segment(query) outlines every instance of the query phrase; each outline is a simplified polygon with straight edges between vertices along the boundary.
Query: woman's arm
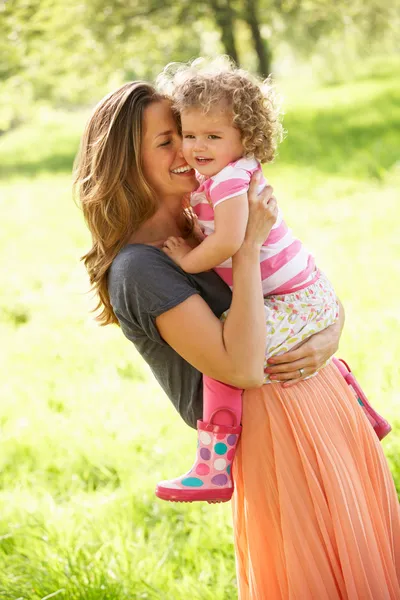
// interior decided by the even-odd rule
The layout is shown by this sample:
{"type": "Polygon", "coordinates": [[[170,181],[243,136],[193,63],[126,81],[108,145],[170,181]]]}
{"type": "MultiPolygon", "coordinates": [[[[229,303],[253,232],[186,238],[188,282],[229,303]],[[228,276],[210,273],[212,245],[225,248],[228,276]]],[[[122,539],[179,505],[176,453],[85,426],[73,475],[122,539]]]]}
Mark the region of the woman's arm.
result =
{"type": "Polygon", "coordinates": [[[258,198],[256,194],[257,179],[253,177],[249,191],[249,218],[244,241],[240,249],[233,258],[233,272],[234,286],[231,308],[224,324],[215,316],[202,298],[197,295],[191,297],[172,309],[157,317],[156,324],[161,336],[179,354],[202,373],[229,384],[242,388],[259,387],[263,382],[263,371],[266,331],[262,285],[260,276],[259,257],[260,248],[277,216],[277,208],[275,199],[271,198],[272,188],[267,188],[258,198]]]}
{"type": "Polygon", "coordinates": [[[343,306],[339,300],[339,318],[333,325],[307,339],[299,348],[268,359],[269,366],[266,370],[272,380],[284,381],[283,386],[289,387],[301,381],[303,377],[315,373],[337,351],[345,320],[345,314],[343,306]],[[303,369],[302,378],[300,375],[299,369],[303,369]]]}

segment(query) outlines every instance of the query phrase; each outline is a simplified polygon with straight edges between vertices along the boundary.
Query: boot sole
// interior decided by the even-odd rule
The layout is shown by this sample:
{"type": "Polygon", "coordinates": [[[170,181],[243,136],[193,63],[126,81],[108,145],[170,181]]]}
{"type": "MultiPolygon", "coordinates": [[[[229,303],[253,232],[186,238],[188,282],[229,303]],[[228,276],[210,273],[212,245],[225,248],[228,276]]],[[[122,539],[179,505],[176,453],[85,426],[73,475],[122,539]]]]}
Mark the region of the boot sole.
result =
{"type": "Polygon", "coordinates": [[[160,488],[156,487],[155,494],[161,500],[172,502],[189,502],[205,501],[209,503],[218,503],[227,502],[231,499],[233,492],[233,488],[218,490],[186,490],[166,488],[160,488]]]}

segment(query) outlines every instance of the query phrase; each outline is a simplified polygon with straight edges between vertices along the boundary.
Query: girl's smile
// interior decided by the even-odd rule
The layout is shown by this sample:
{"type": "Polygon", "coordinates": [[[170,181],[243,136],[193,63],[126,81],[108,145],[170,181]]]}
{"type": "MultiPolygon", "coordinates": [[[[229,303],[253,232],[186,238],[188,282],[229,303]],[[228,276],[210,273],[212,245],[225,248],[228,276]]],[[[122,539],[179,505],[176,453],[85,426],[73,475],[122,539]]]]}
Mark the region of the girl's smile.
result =
{"type": "Polygon", "coordinates": [[[233,125],[231,112],[223,103],[206,112],[196,107],[183,110],[181,116],[183,141],[182,148],[184,157],[188,164],[206,177],[214,176],[230,163],[240,158],[243,154],[243,148],[240,131],[233,125]]]}
{"type": "Polygon", "coordinates": [[[199,165],[203,165],[208,164],[214,160],[210,158],[201,157],[197,156],[195,157],[194,157],[197,164],[199,165]]]}

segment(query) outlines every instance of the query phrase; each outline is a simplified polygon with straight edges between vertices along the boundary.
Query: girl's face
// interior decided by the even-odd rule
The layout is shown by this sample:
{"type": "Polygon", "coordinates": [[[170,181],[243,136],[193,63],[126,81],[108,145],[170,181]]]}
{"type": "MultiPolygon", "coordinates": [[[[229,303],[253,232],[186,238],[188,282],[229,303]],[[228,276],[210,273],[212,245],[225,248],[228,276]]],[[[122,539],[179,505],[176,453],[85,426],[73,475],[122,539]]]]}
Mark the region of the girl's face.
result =
{"type": "Polygon", "coordinates": [[[182,111],[181,116],[183,143],[182,147],[184,157],[189,165],[205,176],[210,177],[215,175],[230,163],[240,158],[244,154],[239,130],[233,126],[231,112],[223,105],[219,105],[206,113],[200,108],[191,108],[182,111]]]}
{"type": "Polygon", "coordinates": [[[157,194],[161,201],[170,196],[180,198],[185,194],[194,191],[198,185],[194,171],[187,163],[182,154],[182,141],[177,129],[177,125],[168,100],[151,103],[144,111],[143,125],[142,158],[143,172],[149,184],[157,194]]]}

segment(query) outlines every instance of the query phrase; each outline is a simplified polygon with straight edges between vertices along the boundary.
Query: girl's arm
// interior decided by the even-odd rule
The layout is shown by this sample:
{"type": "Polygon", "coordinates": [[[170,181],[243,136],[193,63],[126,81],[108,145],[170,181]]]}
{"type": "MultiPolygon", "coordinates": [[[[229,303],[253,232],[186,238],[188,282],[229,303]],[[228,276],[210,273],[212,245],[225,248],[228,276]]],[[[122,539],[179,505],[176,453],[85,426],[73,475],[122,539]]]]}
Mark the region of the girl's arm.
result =
{"type": "Polygon", "coordinates": [[[157,317],[156,324],[161,336],[179,354],[202,373],[226,383],[242,388],[258,387],[262,385],[264,375],[263,371],[266,331],[263,294],[259,268],[259,256],[260,248],[277,218],[277,206],[270,187],[266,188],[258,198],[256,194],[257,180],[253,177],[249,190],[249,218],[244,241],[238,252],[233,257],[233,270],[234,286],[231,308],[224,324],[216,317],[202,298],[198,295],[192,296],[177,306],[157,317]]]}
{"type": "MultiPolygon", "coordinates": [[[[245,235],[249,212],[247,192],[224,201],[217,205],[214,212],[215,222],[215,232],[205,238],[200,245],[192,249],[180,238],[169,238],[164,246],[164,250],[186,273],[200,273],[216,267],[235,254],[242,245],[245,235]]],[[[268,230],[266,237],[270,234],[268,230]]]]}

